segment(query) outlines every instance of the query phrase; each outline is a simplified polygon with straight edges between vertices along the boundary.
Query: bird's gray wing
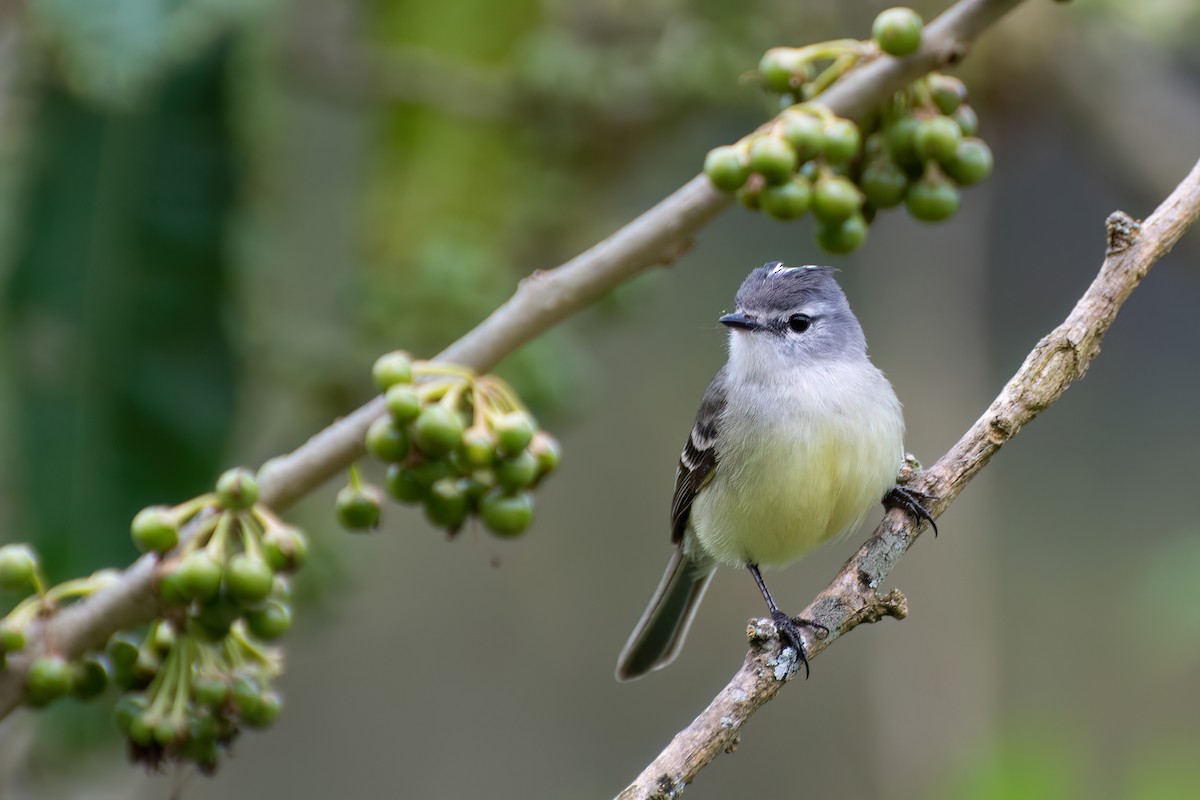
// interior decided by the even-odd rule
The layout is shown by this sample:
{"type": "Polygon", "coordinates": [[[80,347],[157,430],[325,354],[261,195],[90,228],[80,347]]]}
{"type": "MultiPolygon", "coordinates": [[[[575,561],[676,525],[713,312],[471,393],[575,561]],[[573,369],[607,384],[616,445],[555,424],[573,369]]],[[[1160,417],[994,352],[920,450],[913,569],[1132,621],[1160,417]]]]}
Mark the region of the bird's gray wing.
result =
{"type": "Polygon", "coordinates": [[[687,526],[692,504],[697,494],[712,477],[718,461],[717,443],[720,420],[726,405],[726,373],[723,367],[710,384],[701,402],[693,428],[680,456],[671,508],[672,542],[677,544],[682,541],[687,526]]]}

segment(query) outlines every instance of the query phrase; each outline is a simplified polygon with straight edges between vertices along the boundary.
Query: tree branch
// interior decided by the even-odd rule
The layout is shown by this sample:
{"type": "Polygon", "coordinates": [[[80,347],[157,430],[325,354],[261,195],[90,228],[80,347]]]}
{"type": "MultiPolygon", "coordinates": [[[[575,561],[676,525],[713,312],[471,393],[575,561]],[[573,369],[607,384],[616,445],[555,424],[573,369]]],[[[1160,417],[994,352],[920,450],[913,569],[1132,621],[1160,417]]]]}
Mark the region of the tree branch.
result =
{"type": "MultiPolygon", "coordinates": [[[[502,358],[561,321],[593,303],[620,284],[651,266],[671,263],[689,249],[694,234],[733,202],[731,196],[716,191],[702,173],[602,242],[553,270],[535,273],[522,281],[514,295],[480,324],[436,357],[484,372],[493,368],[502,358]]],[[[12,711],[24,696],[24,674],[31,660],[49,648],[70,658],[103,644],[112,633],[152,620],[159,610],[153,590],[156,556],[144,556],[123,572],[113,585],[30,627],[26,649],[10,656],[0,676],[0,719],[12,711]]],[[[850,72],[821,96],[821,102],[840,116],[858,119],[912,81],[931,70],[957,63],[965,56],[974,38],[1023,0],[961,0],[926,26],[920,51],[900,60],[885,55],[850,72]]],[[[293,452],[267,462],[259,472],[262,503],[281,511],[346,468],[364,454],[364,438],[369,424],[386,412],[382,397],[378,397],[321,431],[293,452]]]]}
{"type": "MultiPolygon", "coordinates": [[[[937,463],[909,479],[907,486],[935,497],[929,509],[938,516],[1006,443],[1084,375],[1121,306],[1153,266],[1200,217],[1200,162],[1143,224],[1118,211],[1108,217],[1106,257],[1096,278],[1063,323],[1038,343],[986,412],[937,463]]],[[[794,675],[797,664],[790,649],[780,656],[773,624],[766,620],[752,620],[748,632],[751,648],[741,669],[709,705],[619,796],[618,800],[675,797],[715,756],[736,746],[742,725],[794,675]]],[[[896,590],[882,597],[876,592],[901,556],[909,549],[923,528],[902,511],[889,512],[874,533],[800,616],[828,627],[828,637],[806,641],[810,660],[857,625],[890,616],[902,619],[908,611],[902,595],[896,590]]]]}

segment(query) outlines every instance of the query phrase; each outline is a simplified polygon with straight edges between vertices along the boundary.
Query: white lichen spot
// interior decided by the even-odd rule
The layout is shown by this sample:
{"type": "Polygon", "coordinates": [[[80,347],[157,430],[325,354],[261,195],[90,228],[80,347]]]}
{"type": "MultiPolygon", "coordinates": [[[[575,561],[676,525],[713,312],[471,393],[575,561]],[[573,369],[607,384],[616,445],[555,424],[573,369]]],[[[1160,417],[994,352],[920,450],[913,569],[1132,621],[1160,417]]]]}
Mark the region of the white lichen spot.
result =
{"type": "Polygon", "coordinates": [[[797,653],[794,648],[788,647],[782,649],[779,657],[775,665],[774,676],[777,681],[783,681],[796,669],[797,663],[797,653]]]}
{"type": "Polygon", "coordinates": [[[734,727],[736,725],[736,721],[733,717],[727,716],[722,716],[720,719],[720,724],[722,728],[727,729],[734,727]]]}
{"type": "Polygon", "coordinates": [[[739,703],[745,701],[746,697],[745,691],[739,688],[733,689],[730,695],[732,700],[739,703]]]}

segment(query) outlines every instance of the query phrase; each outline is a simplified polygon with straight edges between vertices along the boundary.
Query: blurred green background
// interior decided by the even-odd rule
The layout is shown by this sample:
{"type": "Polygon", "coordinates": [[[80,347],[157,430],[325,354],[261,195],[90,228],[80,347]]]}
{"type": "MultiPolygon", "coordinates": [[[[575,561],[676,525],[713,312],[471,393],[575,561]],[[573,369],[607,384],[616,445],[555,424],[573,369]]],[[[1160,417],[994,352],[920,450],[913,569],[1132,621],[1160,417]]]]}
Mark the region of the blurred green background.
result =
{"type": "MultiPolygon", "coordinates": [[[[281,454],[370,395],[369,364],[397,345],[430,356],[479,321],[532,270],[549,268],[587,247],[694,175],[709,147],[734,140],[770,114],[770,102],[745,76],[767,47],[866,34],[882,3],[758,0],[575,0],[352,2],[341,0],[0,1],[0,538],[36,541],[55,580],[133,559],[127,522],[138,508],[203,492],[222,467],[281,454]]],[[[998,167],[949,223],[928,227],[897,213],[882,214],[859,253],[834,259],[815,250],[807,223],[783,225],[736,208],[721,216],[673,267],[647,274],[508,360],[502,369],[566,446],[563,470],[540,492],[534,529],[513,543],[472,530],[450,544],[415,512],[390,506],[378,535],[354,538],[335,529],[329,486],[292,512],[321,550],[300,583],[308,602],[288,643],[287,710],[270,733],[245,735],[214,779],[182,771],[149,777],[125,763],[103,709],[15,715],[0,726],[0,794],[15,797],[257,797],[588,798],[614,795],[693,717],[742,661],[744,620],[762,611],[752,580],[729,570],[717,578],[680,661],[636,684],[616,684],[612,665],[668,558],[667,514],[675,461],[703,388],[724,357],[717,319],[748,269],[769,260],[836,263],[880,365],[905,401],[911,452],[932,462],[976,419],[1034,342],[1065,316],[1103,258],[1103,218],[1116,208],[1144,217],[1200,156],[1200,11],[1194,3],[1029,2],[988,35],[962,68],[998,167]]],[[[1200,245],[1194,233],[1157,267],[1123,312],[1087,378],[997,458],[893,573],[913,615],[850,635],[744,728],[741,748],[706,769],[687,797],[1072,798],[1159,800],[1197,796],[1200,743],[1200,537],[1190,504],[1196,474],[1200,245]]],[[[772,582],[785,608],[802,608],[866,534],[824,549],[772,582]]]]}

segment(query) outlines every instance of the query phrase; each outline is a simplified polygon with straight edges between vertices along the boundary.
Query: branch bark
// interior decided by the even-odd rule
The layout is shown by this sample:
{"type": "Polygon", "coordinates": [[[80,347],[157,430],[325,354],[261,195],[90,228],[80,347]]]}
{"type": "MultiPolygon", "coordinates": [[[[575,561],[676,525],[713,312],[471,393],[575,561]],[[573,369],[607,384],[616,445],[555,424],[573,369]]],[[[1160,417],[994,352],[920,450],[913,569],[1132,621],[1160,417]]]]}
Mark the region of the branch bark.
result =
{"type": "MultiPolygon", "coordinates": [[[[502,358],[645,269],[671,263],[689,249],[694,234],[732,203],[731,197],[714,189],[702,173],[602,242],[553,270],[536,272],[522,282],[513,296],[480,324],[436,357],[484,372],[495,366],[502,358]]],[[[147,622],[158,613],[154,590],[156,556],[144,556],[123,572],[118,582],[30,627],[26,650],[11,656],[0,676],[0,719],[12,711],[24,697],[24,675],[30,661],[49,648],[69,658],[102,645],[112,633],[147,622]]],[[[961,0],[926,26],[919,51],[903,59],[883,56],[849,73],[821,96],[821,101],[839,116],[858,119],[912,81],[931,70],[955,64],[968,53],[972,40],[1023,0],[961,0]]],[[[259,472],[262,502],[280,512],[363,456],[366,430],[385,410],[382,397],[378,397],[321,431],[290,454],[268,461],[259,472]]]]}
{"type": "MultiPolygon", "coordinates": [[[[929,469],[911,476],[906,485],[936,498],[929,505],[935,516],[940,515],[995,454],[1038,414],[1058,400],[1069,386],[1083,377],[1120,308],[1155,263],[1169,251],[1188,228],[1200,218],[1200,165],[1198,161],[1186,178],[1142,224],[1119,210],[1107,217],[1107,253],[1098,275],[1063,323],[1039,341],[993,403],[956,444],[929,469]]],[[[772,622],[753,619],[748,630],[751,648],[741,669],[709,705],[619,796],[618,800],[674,798],[710,761],[736,746],[742,725],[795,675],[797,664],[790,649],[780,654],[772,622]]],[[[889,511],[873,536],[849,559],[829,585],[799,615],[828,627],[829,635],[819,639],[805,637],[810,660],[858,625],[888,616],[902,618],[908,613],[903,596],[896,590],[880,597],[878,589],[924,528],[903,512],[889,511]]]]}

